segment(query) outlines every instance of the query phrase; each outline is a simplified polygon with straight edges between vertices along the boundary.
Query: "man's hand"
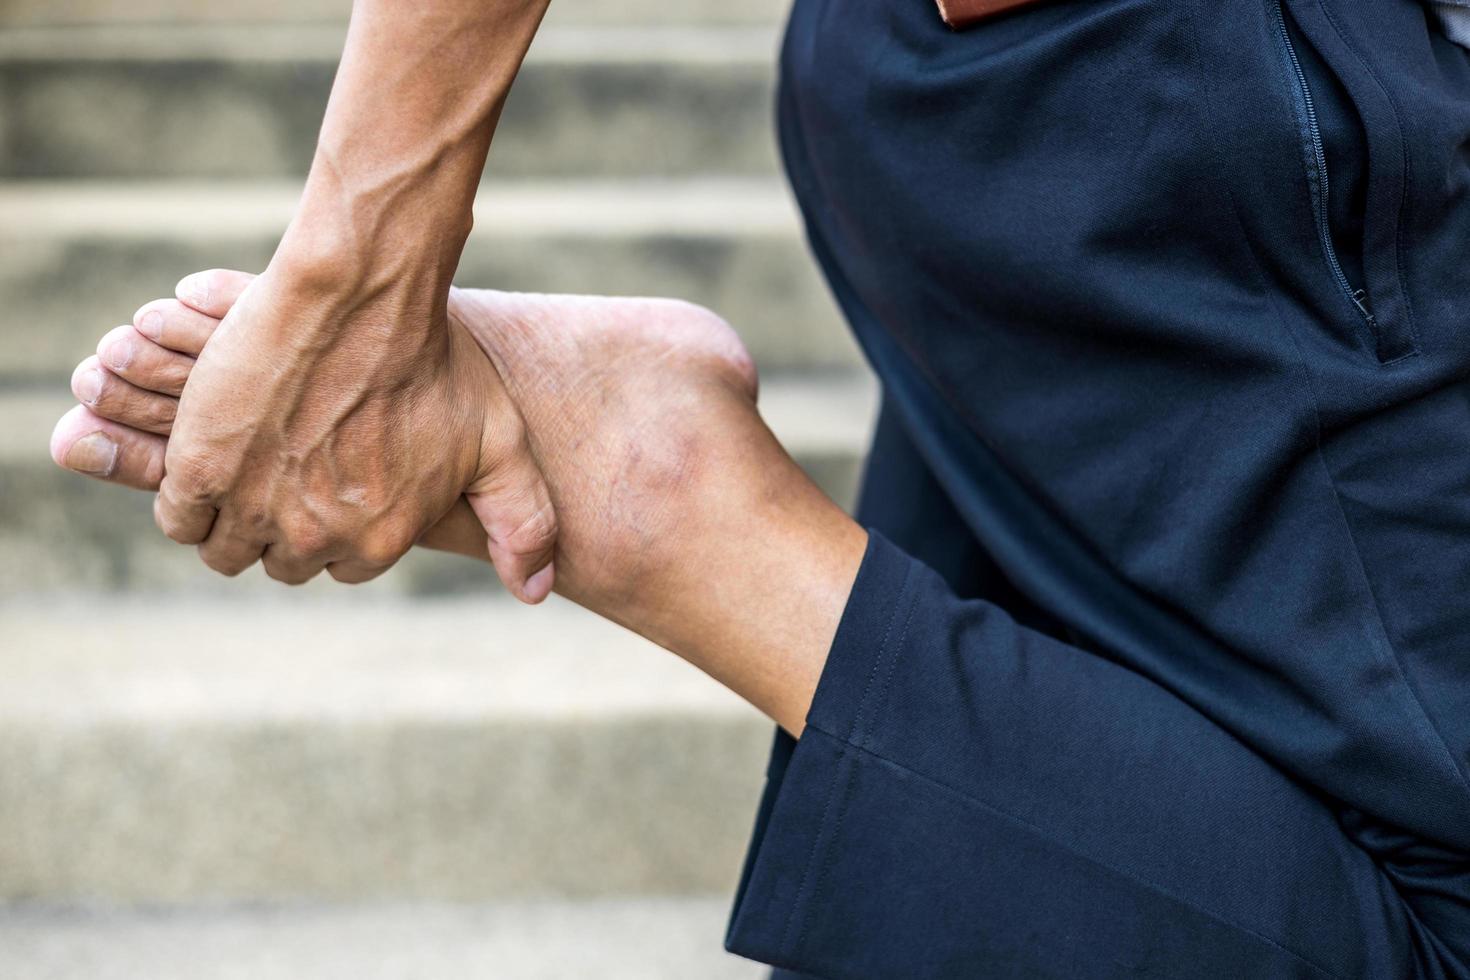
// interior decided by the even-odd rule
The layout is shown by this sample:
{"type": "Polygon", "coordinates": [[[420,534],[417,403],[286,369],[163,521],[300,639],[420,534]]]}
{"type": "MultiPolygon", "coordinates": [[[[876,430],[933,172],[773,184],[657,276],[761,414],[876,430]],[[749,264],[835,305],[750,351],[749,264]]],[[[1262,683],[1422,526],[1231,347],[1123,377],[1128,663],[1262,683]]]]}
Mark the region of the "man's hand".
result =
{"type": "MultiPolygon", "coordinates": [[[[448,293],[471,223],[472,202],[502,103],[545,9],[546,0],[355,0],[348,35],[300,207],[266,273],[245,290],[243,278],[218,274],[183,281],[178,298],[196,311],[227,316],[181,400],[156,514],[164,533],[181,542],[196,543],[209,566],[232,575],[260,558],[273,578],[302,582],[325,567],[338,579],[360,582],[385,570],[465,492],[485,526],[498,572],[516,596],[538,602],[551,588],[555,522],[545,489],[502,386],[482,374],[484,357],[465,358],[445,319],[448,293]]],[[[134,324],[146,334],[151,310],[144,308],[134,324]]]]}
{"type": "Polygon", "coordinates": [[[197,545],[210,568],[233,576],[260,559],[269,575],[288,584],[304,582],[324,569],[341,582],[365,582],[388,568],[465,493],[489,536],[491,558],[508,589],[527,602],[541,601],[552,587],[556,522],[551,501],[526,441],[521,419],[488,361],[460,331],[449,331],[444,305],[415,299],[433,293],[403,280],[364,295],[269,271],[258,278],[218,270],[187,277],[178,286],[179,301],[152,302],[138,311],[133,325],[141,334],[169,346],[165,333],[201,329],[206,317],[224,317],[196,364],[181,398],[155,511],[158,524],[172,540],[197,545]],[[404,322],[428,324],[426,329],[404,330],[404,322]]]}

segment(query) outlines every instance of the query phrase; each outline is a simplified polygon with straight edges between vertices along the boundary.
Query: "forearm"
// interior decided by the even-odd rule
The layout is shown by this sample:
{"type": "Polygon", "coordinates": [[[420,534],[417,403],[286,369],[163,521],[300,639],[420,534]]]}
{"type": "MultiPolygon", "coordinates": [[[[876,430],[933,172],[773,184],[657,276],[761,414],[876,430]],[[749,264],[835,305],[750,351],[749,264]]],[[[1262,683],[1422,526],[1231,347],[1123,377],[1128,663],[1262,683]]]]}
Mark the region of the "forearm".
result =
{"type": "Polygon", "coordinates": [[[336,287],[347,283],[360,292],[385,287],[406,276],[433,287],[425,292],[445,294],[470,228],[473,198],[503,102],[549,0],[423,0],[411,4],[387,0],[357,0],[302,202],[275,260],[301,276],[317,275],[336,287]]]}

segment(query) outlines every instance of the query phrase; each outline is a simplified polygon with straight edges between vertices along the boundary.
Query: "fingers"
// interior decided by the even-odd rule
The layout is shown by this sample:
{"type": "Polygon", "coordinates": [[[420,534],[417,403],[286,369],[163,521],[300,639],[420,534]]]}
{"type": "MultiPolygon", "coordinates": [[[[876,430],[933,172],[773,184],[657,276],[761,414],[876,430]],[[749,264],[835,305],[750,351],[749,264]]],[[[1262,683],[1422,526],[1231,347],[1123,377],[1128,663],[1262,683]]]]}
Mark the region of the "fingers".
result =
{"type": "Polygon", "coordinates": [[[93,356],[80,363],[72,376],[71,386],[74,396],[97,415],[129,427],[165,436],[170,432],[177,411],[178,399],[140,388],[120,378],[103,368],[97,357],[93,356]]]}
{"type": "MultiPolygon", "coordinates": [[[[200,544],[209,536],[218,514],[210,489],[195,477],[189,480],[165,475],[159,487],[159,493],[154,503],[155,522],[168,538],[182,544],[200,544]]],[[[169,471],[165,458],[165,474],[169,471]]]]}
{"type": "Polygon", "coordinates": [[[156,490],[163,476],[166,442],[163,438],[102,418],[85,406],[78,405],[64,415],[55,426],[50,443],[52,459],[63,468],[99,479],[142,490],[156,490]]]}
{"type": "Polygon", "coordinates": [[[132,320],[133,327],[139,335],[166,349],[191,357],[197,357],[219,324],[219,318],[198,311],[175,299],[156,299],[139,308],[132,320]]]}
{"type": "Polygon", "coordinates": [[[549,493],[531,452],[523,439],[514,450],[504,455],[490,471],[490,475],[467,490],[465,495],[487,534],[490,557],[501,580],[511,592],[524,602],[535,604],[546,598],[554,584],[553,554],[557,531],[557,521],[549,493]]]}
{"type": "Polygon", "coordinates": [[[391,567],[359,561],[344,561],[329,562],[326,566],[326,571],[336,581],[346,584],[358,584],[366,582],[381,575],[391,567]]]}
{"type": "Polygon", "coordinates": [[[192,357],[163,347],[142,335],[133,327],[124,325],[116,328],[105,335],[98,344],[97,355],[103,366],[116,375],[143,389],[177,398],[180,394],[195,362],[192,357]]]}
{"type": "Polygon", "coordinates": [[[292,554],[284,548],[276,545],[271,545],[264,550],[260,557],[261,562],[268,576],[287,585],[298,585],[303,584],[320,574],[324,567],[321,561],[308,560],[292,554]]]}
{"type": "MultiPolygon", "coordinates": [[[[229,512],[219,514],[217,519],[211,516],[211,526],[205,539],[199,544],[198,553],[202,561],[211,569],[228,577],[235,577],[247,569],[262,557],[266,546],[237,526],[229,512]]],[[[154,512],[157,517],[157,505],[154,512]]]]}
{"type": "Polygon", "coordinates": [[[256,277],[250,274],[233,270],[213,269],[192,274],[181,280],[176,287],[176,295],[179,301],[198,312],[217,319],[223,318],[247,287],[256,277]]]}
{"type": "MultiPolygon", "coordinates": [[[[417,544],[431,549],[456,553],[482,561],[489,561],[488,543],[485,530],[479,519],[465,498],[461,497],[449,512],[421,536],[417,544]]],[[[328,572],[334,571],[329,565],[328,572]]]]}

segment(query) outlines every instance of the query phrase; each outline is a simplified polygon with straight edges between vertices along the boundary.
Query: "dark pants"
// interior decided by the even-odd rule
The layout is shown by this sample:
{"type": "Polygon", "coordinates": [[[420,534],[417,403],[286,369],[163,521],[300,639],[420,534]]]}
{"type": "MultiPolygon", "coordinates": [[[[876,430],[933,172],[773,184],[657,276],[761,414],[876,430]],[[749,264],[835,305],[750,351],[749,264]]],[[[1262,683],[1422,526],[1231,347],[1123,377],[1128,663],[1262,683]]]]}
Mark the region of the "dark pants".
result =
{"type": "Polygon", "coordinates": [[[875,531],[799,744],[779,738],[728,941],[735,952],[821,978],[1470,976],[1470,99],[1470,55],[1437,34],[1417,0],[1055,0],[955,35],[942,27],[931,0],[797,0],[783,52],[780,121],[785,158],[819,261],[885,387],[885,406],[859,517],[875,531]]]}

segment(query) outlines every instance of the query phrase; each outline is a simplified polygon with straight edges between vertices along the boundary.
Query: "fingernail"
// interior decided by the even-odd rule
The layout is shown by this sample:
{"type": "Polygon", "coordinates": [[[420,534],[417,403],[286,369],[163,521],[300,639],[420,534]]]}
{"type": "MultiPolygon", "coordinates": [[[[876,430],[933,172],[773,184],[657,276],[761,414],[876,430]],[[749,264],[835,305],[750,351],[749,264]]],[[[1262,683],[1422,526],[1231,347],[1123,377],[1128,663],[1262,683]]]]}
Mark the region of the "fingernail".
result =
{"type": "Polygon", "coordinates": [[[160,340],[163,326],[163,320],[161,314],[155,310],[151,310],[140,317],[135,326],[139,332],[150,339],[156,341],[160,340]]]}
{"type": "Polygon", "coordinates": [[[66,466],[73,470],[91,475],[105,477],[111,475],[116,464],[118,452],[118,446],[101,432],[94,432],[76,441],[66,455],[66,466]]]}
{"type": "Polygon", "coordinates": [[[199,274],[192,274],[183,278],[176,286],[176,297],[197,307],[206,304],[208,299],[208,290],[205,277],[199,274]]]}
{"type": "Polygon", "coordinates": [[[101,372],[93,368],[83,371],[76,380],[75,393],[80,400],[90,405],[95,404],[101,392],[104,382],[101,372]]]}
{"type": "Polygon", "coordinates": [[[120,340],[108,345],[103,352],[103,356],[109,366],[116,370],[126,370],[134,354],[133,346],[128,340],[120,340]]]}
{"type": "Polygon", "coordinates": [[[553,564],[549,564],[528,578],[523,590],[526,601],[536,603],[545,599],[550,593],[554,577],[553,564]]]}

